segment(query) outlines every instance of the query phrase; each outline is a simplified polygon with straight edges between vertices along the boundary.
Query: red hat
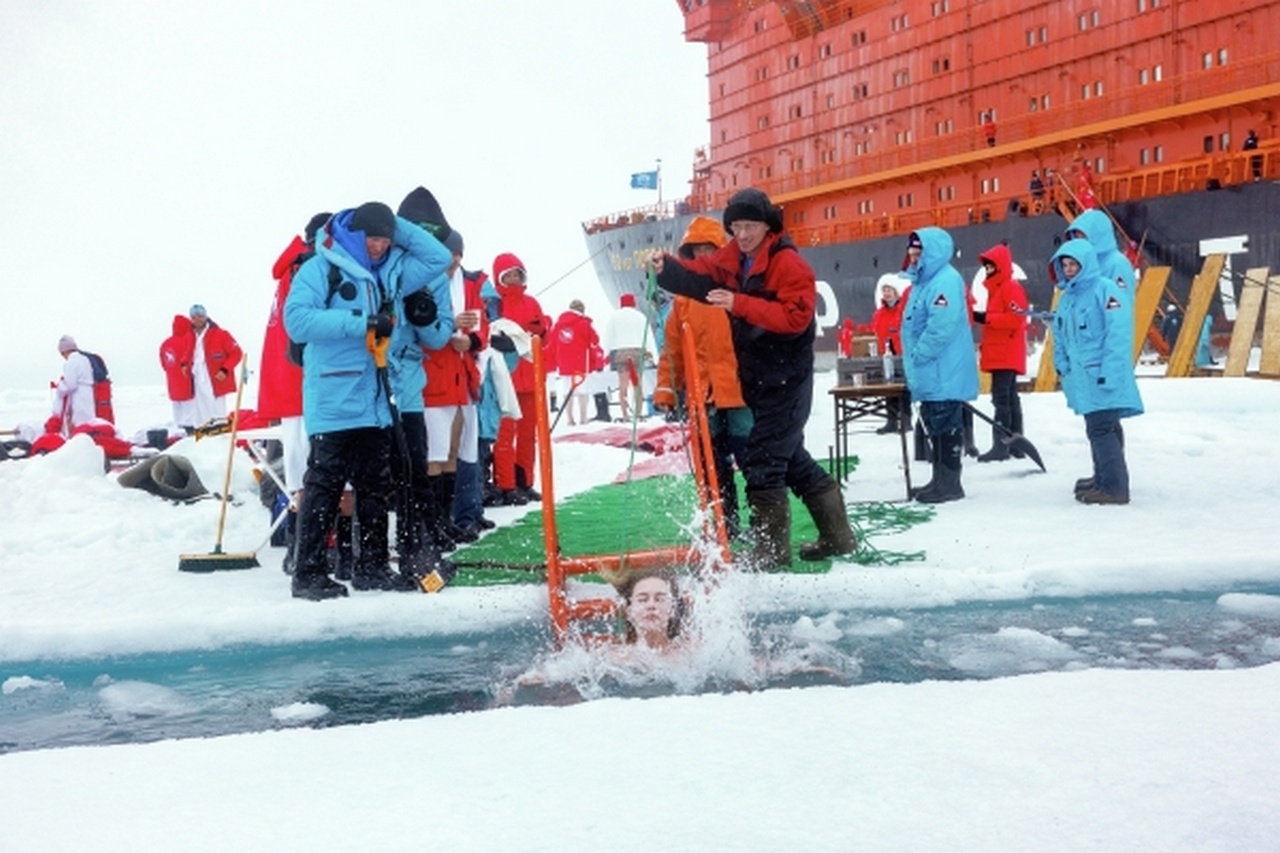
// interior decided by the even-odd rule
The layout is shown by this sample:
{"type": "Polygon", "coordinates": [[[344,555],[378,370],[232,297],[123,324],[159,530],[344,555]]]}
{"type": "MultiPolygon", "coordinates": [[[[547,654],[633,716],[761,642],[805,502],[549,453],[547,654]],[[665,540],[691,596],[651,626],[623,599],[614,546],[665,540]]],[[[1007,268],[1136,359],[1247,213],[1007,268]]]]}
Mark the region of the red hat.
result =
{"type": "Polygon", "coordinates": [[[620,307],[630,307],[634,308],[636,305],[636,299],[633,293],[623,293],[620,298],[620,307]]]}
{"type": "Polygon", "coordinates": [[[525,268],[521,260],[517,256],[512,253],[502,253],[497,256],[494,261],[492,267],[494,281],[501,286],[503,275],[512,270],[517,269],[522,272],[526,272],[525,268]]]}

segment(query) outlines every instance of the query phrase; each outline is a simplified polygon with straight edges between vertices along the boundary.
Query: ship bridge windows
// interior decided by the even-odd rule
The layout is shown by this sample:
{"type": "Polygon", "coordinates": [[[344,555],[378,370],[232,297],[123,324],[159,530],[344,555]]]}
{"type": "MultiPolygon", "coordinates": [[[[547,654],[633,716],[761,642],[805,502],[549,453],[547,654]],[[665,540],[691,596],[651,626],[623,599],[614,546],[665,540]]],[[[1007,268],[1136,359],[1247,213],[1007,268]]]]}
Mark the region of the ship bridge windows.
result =
{"type": "Polygon", "coordinates": [[[1043,44],[1048,42],[1048,31],[1047,26],[1042,26],[1026,30],[1026,43],[1029,48],[1037,43],[1043,44]]]}
{"type": "Polygon", "coordinates": [[[980,186],[980,192],[984,195],[996,193],[1000,192],[1000,184],[998,176],[987,178],[982,178],[980,186]]]}
{"type": "Polygon", "coordinates": [[[898,194],[897,203],[899,208],[909,208],[914,206],[914,193],[910,192],[898,194]]]}
{"type": "Polygon", "coordinates": [[[1092,27],[1096,27],[1100,25],[1100,12],[1096,9],[1083,13],[1078,16],[1078,30],[1084,31],[1092,27]]]}
{"type": "Polygon", "coordinates": [[[950,11],[949,6],[949,0],[936,0],[931,5],[931,13],[933,17],[937,17],[950,11]]]}
{"type": "Polygon", "coordinates": [[[801,58],[799,54],[792,54],[787,57],[786,66],[788,70],[796,70],[800,68],[801,58]]]}
{"type": "Polygon", "coordinates": [[[911,128],[906,129],[895,132],[895,143],[898,145],[905,145],[910,144],[913,140],[913,134],[911,128]]]}
{"type": "Polygon", "coordinates": [[[1160,8],[1160,0],[1137,0],[1137,9],[1139,13],[1160,8]]]}
{"type": "Polygon", "coordinates": [[[832,204],[824,207],[823,210],[823,218],[826,220],[833,220],[838,218],[837,205],[832,204]]]}
{"type": "Polygon", "coordinates": [[[953,119],[948,118],[935,123],[935,134],[938,136],[948,135],[954,132],[954,126],[953,119]]]}
{"type": "Polygon", "coordinates": [[[909,20],[908,15],[904,13],[904,14],[891,18],[890,24],[891,28],[891,32],[895,33],[907,30],[909,27],[909,20]]]}
{"type": "Polygon", "coordinates": [[[932,63],[932,69],[934,74],[944,73],[950,71],[950,62],[949,57],[942,57],[940,58],[935,58],[932,63]]]}
{"type": "Polygon", "coordinates": [[[868,97],[869,93],[868,87],[866,83],[855,83],[852,87],[851,93],[854,100],[862,99],[868,97]]]}
{"type": "Polygon", "coordinates": [[[954,185],[938,186],[937,193],[938,202],[944,202],[953,201],[956,197],[956,190],[954,185]]]}
{"type": "Polygon", "coordinates": [[[829,42],[825,44],[819,45],[817,54],[819,59],[824,59],[832,56],[832,46],[829,42]]]}
{"type": "Polygon", "coordinates": [[[801,104],[794,104],[789,109],[789,117],[792,119],[798,119],[803,117],[803,109],[801,104]]]}
{"type": "Polygon", "coordinates": [[[857,47],[866,44],[868,39],[866,30],[861,30],[853,33],[851,38],[852,42],[852,46],[857,47]]]}
{"type": "Polygon", "coordinates": [[[1215,63],[1220,66],[1226,66],[1228,59],[1228,50],[1225,48],[1220,48],[1216,53],[1212,52],[1205,52],[1202,57],[1202,64],[1204,69],[1211,69],[1215,63]]]}
{"type": "Polygon", "coordinates": [[[859,215],[868,215],[874,213],[874,200],[869,198],[859,200],[857,207],[859,215]]]}
{"type": "Polygon", "coordinates": [[[896,88],[907,86],[910,84],[910,73],[908,69],[901,69],[894,72],[893,77],[893,86],[896,88]]]}

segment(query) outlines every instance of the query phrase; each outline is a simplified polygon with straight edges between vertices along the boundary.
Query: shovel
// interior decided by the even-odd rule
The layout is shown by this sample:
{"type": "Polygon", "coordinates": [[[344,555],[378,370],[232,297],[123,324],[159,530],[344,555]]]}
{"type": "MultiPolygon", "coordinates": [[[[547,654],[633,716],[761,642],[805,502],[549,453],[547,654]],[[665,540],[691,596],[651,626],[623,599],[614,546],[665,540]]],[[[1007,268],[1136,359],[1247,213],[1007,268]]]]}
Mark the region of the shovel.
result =
{"type": "Polygon", "coordinates": [[[1002,440],[1011,452],[1021,452],[1036,463],[1043,473],[1047,471],[1040,455],[1035,447],[1025,436],[1013,432],[1006,427],[965,401],[964,408],[996,429],[1005,436],[1002,440]]]}

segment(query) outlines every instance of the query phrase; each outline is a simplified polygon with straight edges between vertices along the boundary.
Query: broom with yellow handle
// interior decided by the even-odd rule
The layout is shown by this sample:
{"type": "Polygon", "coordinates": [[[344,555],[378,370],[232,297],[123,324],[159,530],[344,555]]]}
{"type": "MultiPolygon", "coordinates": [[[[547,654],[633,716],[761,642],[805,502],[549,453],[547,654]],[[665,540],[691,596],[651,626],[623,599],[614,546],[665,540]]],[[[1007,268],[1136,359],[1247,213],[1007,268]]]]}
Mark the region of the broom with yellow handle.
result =
{"type": "Polygon", "coordinates": [[[234,409],[232,414],[229,446],[221,495],[221,504],[214,550],[207,554],[181,554],[178,569],[189,572],[211,572],[215,571],[253,568],[260,566],[255,552],[227,553],[222,550],[222,540],[224,532],[232,469],[235,453],[241,403],[247,376],[247,357],[241,361],[234,409]]]}

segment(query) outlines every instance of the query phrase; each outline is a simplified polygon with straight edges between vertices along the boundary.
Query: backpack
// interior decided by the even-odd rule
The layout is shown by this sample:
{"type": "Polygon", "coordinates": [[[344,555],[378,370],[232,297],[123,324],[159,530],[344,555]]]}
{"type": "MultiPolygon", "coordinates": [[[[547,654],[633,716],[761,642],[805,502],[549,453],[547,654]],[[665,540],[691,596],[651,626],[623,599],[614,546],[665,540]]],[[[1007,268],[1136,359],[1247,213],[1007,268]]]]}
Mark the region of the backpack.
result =
{"type": "MultiPolygon", "coordinates": [[[[343,283],[342,272],[335,266],[331,264],[328,273],[328,292],[325,302],[325,308],[330,307],[332,299],[343,283]]],[[[287,351],[288,362],[298,367],[303,367],[304,353],[306,342],[298,342],[289,337],[287,351]]],[[[300,256],[295,262],[293,268],[294,274],[301,265],[314,256],[313,252],[300,256]]]]}
{"type": "Polygon", "coordinates": [[[94,410],[95,417],[114,423],[114,416],[111,391],[111,383],[105,361],[97,354],[80,350],[79,352],[89,360],[93,376],[93,388],[94,410]]]}

